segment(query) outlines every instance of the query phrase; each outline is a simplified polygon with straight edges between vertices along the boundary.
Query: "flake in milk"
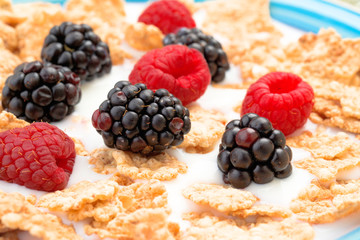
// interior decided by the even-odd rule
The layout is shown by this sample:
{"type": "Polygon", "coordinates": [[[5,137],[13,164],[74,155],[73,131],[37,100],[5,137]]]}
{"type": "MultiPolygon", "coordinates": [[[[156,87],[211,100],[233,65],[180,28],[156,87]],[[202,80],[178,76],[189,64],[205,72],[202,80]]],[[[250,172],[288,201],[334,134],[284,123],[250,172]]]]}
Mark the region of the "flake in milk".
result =
{"type": "Polygon", "coordinates": [[[0,37],[3,41],[5,45],[6,48],[11,51],[15,51],[17,49],[18,41],[16,33],[16,30],[12,27],[0,21],[0,37]]]}
{"type": "Polygon", "coordinates": [[[163,208],[157,208],[155,209],[139,209],[129,214],[119,213],[115,218],[108,222],[93,222],[90,224],[85,226],[85,231],[88,235],[96,233],[101,238],[114,238],[118,239],[141,240],[149,240],[147,239],[157,240],[170,239],[168,240],[176,239],[179,229],[178,225],[168,221],[169,212],[163,208]]]}
{"type": "Polygon", "coordinates": [[[298,136],[288,139],[287,142],[289,146],[301,148],[311,152],[313,156],[309,158],[299,160],[293,163],[296,167],[304,169],[315,175],[321,182],[329,182],[335,180],[339,172],[346,170],[352,169],[360,164],[360,160],[358,156],[360,155],[360,144],[359,142],[349,138],[347,134],[341,132],[334,136],[330,136],[324,132],[324,129],[318,129],[315,133],[307,132],[307,131],[298,136]]]}
{"type": "Polygon", "coordinates": [[[143,51],[148,51],[153,49],[160,48],[163,46],[162,41],[163,37],[164,37],[160,29],[153,25],[148,25],[141,22],[136,22],[138,23],[129,24],[126,29],[125,32],[125,39],[128,44],[132,47],[138,50],[143,51]]]}
{"type": "Polygon", "coordinates": [[[181,239],[196,239],[200,240],[215,239],[277,239],[291,240],[293,239],[302,240],[306,240],[313,239],[315,234],[311,226],[307,223],[302,223],[290,218],[279,221],[266,221],[265,223],[259,222],[254,224],[250,224],[243,221],[239,221],[235,219],[229,219],[217,217],[207,213],[197,214],[199,213],[189,213],[184,216],[184,220],[190,221],[191,225],[186,232],[182,233],[181,239]]]}
{"type": "Polygon", "coordinates": [[[77,155],[82,156],[88,156],[89,154],[89,153],[85,148],[85,147],[83,143],[80,139],[71,137],[71,138],[73,141],[75,145],[75,150],[77,155]]]}
{"type": "Polygon", "coordinates": [[[0,114],[0,132],[6,131],[11,129],[18,128],[26,127],[26,126],[30,125],[29,123],[23,120],[16,118],[16,116],[11,113],[4,111],[3,110],[0,114]]]}
{"type": "Polygon", "coordinates": [[[117,150],[113,151],[113,157],[116,161],[117,167],[118,172],[124,175],[134,179],[157,179],[162,181],[169,180],[176,178],[180,174],[185,174],[187,171],[187,165],[169,154],[165,152],[152,156],[145,156],[138,154],[117,150]]]}
{"type": "Polygon", "coordinates": [[[252,216],[262,216],[274,218],[287,218],[291,216],[292,212],[288,209],[280,206],[257,204],[258,205],[254,205],[249,208],[236,211],[229,213],[233,216],[237,216],[239,217],[246,218],[252,216]]]}
{"type": "Polygon", "coordinates": [[[218,210],[222,212],[231,212],[244,209],[249,208],[258,200],[251,192],[232,188],[214,184],[202,184],[198,183],[188,187],[183,190],[183,196],[188,199],[189,199],[198,204],[207,205],[218,210]]]}
{"type": "Polygon", "coordinates": [[[224,115],[218,111],[212,110],[206,110],[202,108],[198,105],[193,105],[189,107],[191,123],[191,129],[189,133],[184,136],[184,142],[177,147],[182,148],[186,151],[192,153],[207,153],[213,150],[220,139],[225,129],[225,125],[227,121],[224,115]]]}
{"type": "Polygon", "coordinates": [[[114,173],[117,171],[116,166],[116,162],[112,154],[115,150],[116,149],[104,148],[100,148],[93,150],[90,154],[89,164],[93,164],[93,168],[92,168],[95,172],[103,174],[109,174],[114,173]]]}
{"type": "Polygon", "coordinates": [[[2,226],[14,230],[28,231],[32,235],[46,240],[59,239],[81,239],[81,237],[76,234],[73,227],[63,224],[60,218],[54,215],[44,212],[43,212],[27,201],[25,197],[18,193],[8,193],[0,192],[0,221],[2,226]]]}
{"type": "Polygon", "coordinates": [[[290,206],[292,211],[296,214],[299,219],[313,223],[329,223],[360,210],[360,179],[355,180],[339,181],[330,184],[329,186],[323,185],[319,182],[314,181],[310,186],[300,192],[297,198],[292,201],[290,206]]]}
{"type": "Polygon", "coordinates": [[[7,49],[4,47],[3,42],[0,37],[0,40],[0,88],[0,95],[1,95],[3,87],[4,87],[7,77],[11,75],[12,74],[15,67],[21,63],[21,60],[7,49]]]}

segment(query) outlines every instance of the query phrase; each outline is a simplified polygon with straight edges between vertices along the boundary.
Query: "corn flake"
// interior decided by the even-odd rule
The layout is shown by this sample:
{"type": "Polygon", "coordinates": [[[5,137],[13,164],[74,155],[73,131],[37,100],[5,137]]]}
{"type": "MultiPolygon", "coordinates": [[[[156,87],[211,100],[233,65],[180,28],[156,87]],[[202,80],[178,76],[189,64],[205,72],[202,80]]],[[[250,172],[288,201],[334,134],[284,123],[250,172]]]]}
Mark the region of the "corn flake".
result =
{"type": "Polygon", "coordinates": [[[232,212],[231,215],[234,216],[238,216],[244,218],[246,218],[250,216],[260,216],[264,217],[264,216],[268,217],[279,218],[287,218],[289,217],[293,214],[290,210],[283,207],[268,205],[253,205],[251,208],[245,209],[238,211],[232,212]]]}
{"type": "Polygon", "coordinates": [[[244,209],[250,208],[258,199],[250,192],[229,187],[225,187],[220,185],[210,184],[195,184],[183,190],[183,196],[188,199],[189,199],[198,204],[207,205],[218,210],[222,212],[232,212],[244,209]]]}
{"type": "Polygon", "coordinates": [[[18,240],[17,232],[15,231],[9,231],[11,232],[0,233],[0,240],[18,240]]]}
{"type": "Polygon", "coordinates": [[[158,154],[154,156],[145,156],[128,152],[118,150],[113,152],[113,156],[116,162],[118,172],[124,175],[134,179],[157,179],[162,181],[166,180],[170,180],[176,178],[179,174],[183,174],[187,172],[187,165],[184,163],[179,161],[174,157],[165,152],[158,154]]]}
{"type": "Polygon", "coordinates": [[[130,46],[138,50],[144,51],[148,51],[153,49],[160,48],[163,46],[162,41],[163,37],[164,37],[160,29],[153,25],[148,25],[141,22],[138,22],[133,24],[129,24],[125,32],[125,39],[130,46]]]}
{"type": "Polygon", "coordinates": [[[8,193],[0,192],[0,221],[2,225],[13,230],[29,231],[31,235],[47,240],[58,239],[81,239],[81,237],[76,234],[73,227],[63,224],[60,218],[51,214],[42,212],[29,202],[27,201],[25,197],[18,193],[8,193]]]}
{"type": "Polygon", "coordinates": [[[11,113],[4,111],[3,110],[0,114],[0,132],[10,130],[10,129],[26,127],[26,126],[30,125],[29,123],[23,120],[16,118],[16,116],[11,113]]]}
{"type": "Polygon", "coordinates": [[[184,136],[184,142],[177,147],[182,148],[186,151],[192,153],[207,153],[213,150],[216,145],[220,139],[222,135],[225,130],[225,125],[227,121],[223,114],[217,111],[211,110],[206,110],[197,105],[193,105],[189,107],[191,123],[192,125],[190,132],[184,136]]]}
{"type": "Polygon", "coordinates": [[[329,223],[346,216],[352,213],[360,210],[360,180],[349,180],[345,181],[338,181],[331,184],[327,187],[319,182],[314,182],[308,187],[301,192],[297,198],[293,200],[290,206],[292,211],[297,214],[297,217],[301,220],[307,221],[311,223],[329,223]]]}

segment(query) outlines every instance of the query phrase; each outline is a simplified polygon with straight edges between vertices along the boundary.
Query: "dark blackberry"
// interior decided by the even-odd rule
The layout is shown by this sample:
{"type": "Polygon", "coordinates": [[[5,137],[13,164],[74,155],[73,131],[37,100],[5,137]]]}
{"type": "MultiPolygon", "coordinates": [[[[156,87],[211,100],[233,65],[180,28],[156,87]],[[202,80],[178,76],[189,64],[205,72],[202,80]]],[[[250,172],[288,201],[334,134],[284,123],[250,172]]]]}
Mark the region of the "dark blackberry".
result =
{"type": "Polygon", "coordinates": [[[112,64],[109,51],[109,48],[106,43],[102,42],[99,36],[94,33],[91,27],[85,24],[74,24],[70,22],[64,22],[59,26],[55,26],[51,29],[49,34],[45,39],[41,54],[41,57],[44,62],[48,62],[59,65],[65,66],[69,68],[79,76],[81,80],[91,80],[96,77],[99,77],[111,71],[112,64]]]}
{"type": "Polygon", "coordinates": [[[189,48],[193,48],[201,52],[204,56],[208,64],[209,68],[212,78],[211,77],[212,82],[217,83],[223,81],[225,77],[225,73],[229,68],[229,63],[226,54],[222,48],[221,44],[215,39],[212,36],[204,34],[200,29],[196,28],[189,29],[187,28],[182,28],[175,34],[169,34],[164,37],[163,42],[164,45],[179,44],[185,45],[189,47],[189,48]]]}
{"type": "Polygon", "coordinates": [[[44,66],[40,61],[35,61],[19,65],[15,70],[13,75],[9,76],[2,91],[2,105],[5,110],[12,113],[20,118],[30,122],[37,121],[58,121],[73,112],[75,105],[79,102],[81,97],[80,82],[80,78],[68,68],[55,65],[50,65],[44,66]]]}
{"type": "Polygon", "coordinates": [[[286,144],[286,140],[284,134],[280,131],[272,128],[271,122],[267,119],[259,116],[253,113],[248,113],[239,120],[233,120],[228,123],[220,145],[220,151],[217,158],[218,167],[223,174],[224,183],[230,184],[235,188],[245,188],[253,181],[256,183],[263,184],[271,181],[275,177],[280,178],[285,178],[291,175],[292,169],[291,162],[292,154],[291,150],[286,144]]]}
{"type": "Polygon", "coordinates": [[[183,106],[180,100],[175,97],[165,89],[160,89],[154,92],[146,88],[145,84],[138,84],[132,85],[126,81],[119,81],[109,92],[107,98],[94,113],[92,117],[92,124],[102,136],[105,144],[109,147],[124,150],[129,150],[133,152],[138,152],[143,154],[158,153],[172,146],[176,146],[182,143],[184,139],[184,135],[190,131],[191,125],[188,109],[183,106]]]}

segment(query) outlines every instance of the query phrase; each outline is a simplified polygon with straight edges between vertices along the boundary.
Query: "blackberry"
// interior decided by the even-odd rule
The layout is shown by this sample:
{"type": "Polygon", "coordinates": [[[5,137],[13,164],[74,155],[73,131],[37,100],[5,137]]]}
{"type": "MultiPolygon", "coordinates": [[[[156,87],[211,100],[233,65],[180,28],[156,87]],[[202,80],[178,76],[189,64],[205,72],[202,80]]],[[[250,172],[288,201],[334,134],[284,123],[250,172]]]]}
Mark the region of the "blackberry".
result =
{"type": "Polygon", "coordinates": [[[38,121],[44,121],[48,122],[60,120],[74,111],[74,106],[79,102],[81,97],[80,82],[80,78],[68,68],[55,65],[50,65],[44,66],[39,60],[34,62],[24,63],[20,65],[14,70],[14,74],[8,77],[2,92],[2,105],[5,110],[12,113],[17,117],[25,120],[29,122],[38,121]]]}
{"type": "Polygon", "coordinates": [[[79,76],[81,80],[91,80],[96,77],[99,77],[111,71],[112,64],[109,51],[109,48],[107,44],[101,41],[100,37],[94,33],[92,28],[85,24],[74,24],[70,22],[64,22],[59,26],[55,26],[51,29],[49,34],[45,39],[41,54],[41,57],[44,62],[48,62],[59,65],[65,66],[69,68],[79,76]]]}
{"type": "Polygon", "coordinates": [[[105,145],[122,150],[129,150],[133,152],[145,154],[158,153],[172,146],[176,146],[183,142],[185,134],[190,131],[191,125],[188,109],[183,106],[180,100],[172,95],[165,89],[159,89],[154,92],[146,87],[146,85],[141,83],[132,85],[127,81],[120,81],[115,84],[114,88],[109,91],[107,98],[92,115],[92,124],[98,132],[103,138],[105,145]]]}
{"type": "Polygon", "coordinates": [[[280,131],[273,128],[271,122],[267,119],[259,116],[253,113],[247,113],[239,120],[233,120],[226,125],[226,130],[223,135],[220,147],[220,151],[217,157],[217,162],[219,169],[224,173],[223,178],[225,183],[230,184],[235,188],[245,188],[253,181],[256,183],[262,184],[270,182],[274,177],[279,178],[285,178],[291,175],[292,169],[291,163],[292,155],[291,149],[286,144],[286,140],[284,134],[280,131]]]}
{"type": "Polygon", "coordinates": [[[164,37],[163,42],[164,45],[179,44],[185,45],[191,48],[197,49],[199,51],[203,54],[208,64],[209,69],[212,77],[211,79],[213,83],[218,83],[224,80],[225,76],[225,72],[229,69],[229,65],[226,53],[224,51],[220,43],[215,39],[212,36],[204,34],[200,29],[196,28],[188,29],[190,28],[182,28],[175,34],[169,34],[164,37]]]}

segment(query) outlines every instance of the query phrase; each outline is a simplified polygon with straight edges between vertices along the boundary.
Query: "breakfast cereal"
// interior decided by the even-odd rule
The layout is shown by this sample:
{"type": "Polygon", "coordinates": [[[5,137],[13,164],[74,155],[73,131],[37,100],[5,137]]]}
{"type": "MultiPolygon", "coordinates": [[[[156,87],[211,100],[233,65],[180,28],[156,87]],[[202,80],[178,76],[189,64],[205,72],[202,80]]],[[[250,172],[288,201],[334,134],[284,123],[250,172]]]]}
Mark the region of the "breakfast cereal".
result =
{"type": "Polygon", "coordinates": [[[309,187],[305,189],[299,194],[298,198],[293,200],[290,207],[292,211],[296,214],[299,219],[313,223],[329,223],[359,210],[360,198],[359,186],[360,182],[359,180],[348,180],[346,181],[338,181],[333,183],[328,186],[323,185],[319,182],[314,181],[309,187]]]}
{"type": "Polygon", "coordinates": [[[206,110],[197,105],[193,105],[189,107],[189,111],[191,112],[190,117],[192,126],[190,132],[184,136],[184,142],[177,147],[181,148],[190,153],[207,153],[213,150],[216,145],[220,139],[225,129],[225,125],[227,121],[223,114],[217,111],[213,110],[206,110]]]}
{"type": "Polygon", "coordinates": [[[28,232],[34,236],[39,237],[45,240],[60,239],[81,239],[81,237],[76,234],[73,227],[63,224],[59,217],[45,212],[43,212],[27,201],[25,197],[18,193],[8,193],[0,192],[0,221],[4,227],[14,230],[30,231],[28,232]]]}
{"type": "Polygon", "coordinates": [[[11,129],[24,127],[29,125],[29,123],[23,120],[16,118],[16,116],[10,113],[3,111],[0,114],[0,131],[6,131],[11,129]]]}
{"type": "Polygon", "coordinates": [[[125,31],[125,39],[129,45],[135,49],[143,51],[148,51],[156,48],[160,48],[163,46],[162,41],[162,40],[164,36],[161,31],[160,29],[153,25],[148,25],[141,22],[138,22],[133,24],[129,24],[125,31]]]}

